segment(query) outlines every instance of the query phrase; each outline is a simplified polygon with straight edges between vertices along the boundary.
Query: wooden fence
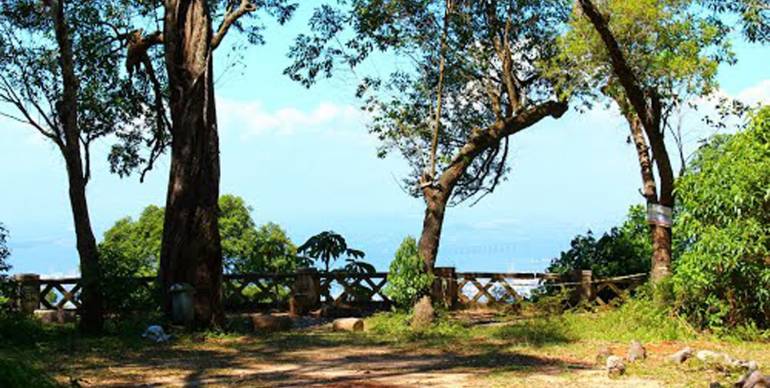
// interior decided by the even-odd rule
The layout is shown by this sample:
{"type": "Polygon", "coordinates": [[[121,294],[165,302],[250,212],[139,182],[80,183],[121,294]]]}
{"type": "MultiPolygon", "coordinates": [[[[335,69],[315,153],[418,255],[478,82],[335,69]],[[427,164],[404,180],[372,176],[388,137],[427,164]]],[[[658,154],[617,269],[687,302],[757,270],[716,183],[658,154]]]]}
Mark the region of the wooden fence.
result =
{"type": "MultiPolygon", "coordinates": [[[[550,295],[566,291],[572,304],[589,302],[604,306],[617,298],[625,299],[630,292],[646,280],[647,274],[642,274],[594,280],[591,271],[579,271],[566,275],[542,273],[455,272],[454,268],[435,268],[436,281],[431,292],[435,300],[443,301],[449,308],[470,308],[482,306],[496,306],[515,305],[535,295],[550,295]]],[[[307,270],[289,273],[224,274],[223,295],[226,311],[255,311],[269,309],[289,309],[293,299],[310,296],[312,306],[325,305],[372,309],[388,309],[392,303],[384,292],[388,274],[384,272],[370,273],[322,272],[307,270]]],[[[79,278],[42,279],[36,274],[16,275],[13,281],[18,289],[15,305],[23,311],[46,310],[76,310],[80,307],[81,282],[79,278]]],[[[131,292],[157,293],[156,277],[137,277],[118,282],[118,287],[131,292]]]]}

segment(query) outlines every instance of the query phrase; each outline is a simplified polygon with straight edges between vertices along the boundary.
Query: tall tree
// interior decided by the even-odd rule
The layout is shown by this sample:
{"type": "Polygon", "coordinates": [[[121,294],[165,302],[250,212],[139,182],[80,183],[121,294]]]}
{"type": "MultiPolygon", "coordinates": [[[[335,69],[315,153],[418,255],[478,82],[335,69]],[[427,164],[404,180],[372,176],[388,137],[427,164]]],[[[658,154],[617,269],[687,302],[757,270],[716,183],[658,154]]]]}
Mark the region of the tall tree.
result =
{"type": "Polygon", "coordinates": [[[131,119],[139,117],[151,118],[152,113],[144,109],[147,95],[142,93],[128,93],[132,88],[121,75],[123,57],[121,37],[113,36],[109,21],[122,14],[118,6],[108,2],[68,2],[61,0],[40,1],[28,0],[3,0],[0,6],[0,101],[4,102],[3,115],[33,128],[40,135],[54,144],[64,160],[68,179],[69,198],[73,217],[82,278],[81,328],[89,333],[102,328],[102,297],[99,290],[101,273],[96,244],[91,225],[85,187],[91,178],[91,146],[94,141],[109,134],[118,134],[137,124],[131,119]]]}
{"type": "MultiPolygon", "coordinates": [[[[672,115],[692,97],[710,93],[713,88],[718,62],[732,58],[723,39],[724,31],[720,24],[692,12],[691,2],[679,0],[654,1],[610,0],[602,1],[578,0],[570,30],[562,42],[566,47],[556,66],[574,86],[585,87],[592,93],[598,90],[616,104],[630,127],[630,141],[635,145],[643,185],[642,194],[652,212],[671,212],[675,202],[675,182],[676,176],[665,140],[666,131],[676,133],[671,122],[672,115]]],[[[653,247],[651,277],[655,282],[671,274],[672,236],[670,221],[660,220],[650,225],[653,247]]]]}
{"type": "MultiPolygon", "coordinates": [[[[261,8],[275,15],[281,24],[289,18],[296,6],[284,0],[166,0],[163,39],[170,94],[171,130],[171,162],[161,254],[160,277],[165,290],[172,284],[182,282],[195,286],[194,307],[196,324],[200,326],[221,325],[224,317],[221,302],[222,250],[217,221],[220,173],[218,132],[216,118],[213,71],[213,55],[231,28],[244,29],[243,18],[261,8]],[[223,15],[215,31],[212,12],[223,15]]],[[[251,41],[261,42],[260,25],[254,25],[247,31],[251,41]]]]}
{"type": "Polygon", "coordinates": [[[394,150],[400,152],[412,167],[412,172],[405,180],[411,195],[424,198],[426,209],[418,249],[428,269],[432,270],[437,258],[444,217],[447,207],[470,199],[477,200],[493,191],[504,178],[508,168],[509,137],[549,117],[559,118],[567,111],[567,103],[557,98],[553,83],[541,72],[540,61],[555,54],[557,37],[570,12],[567,1],[538,0],[522,1],[489,1],[353,0],[346,9],[325,5],[317,8],[310,21],[314,35],[299,35],[290,54],[295,62],[284,72],[309,87],[320,76],[329,77],[339,63],[355,68],[374,53],[410,62],[407,70],[396,70],[386,77],[366,76],[362,78],[357,95],[365,99],[365,108],[375,116],[369,130],[382,140],[380,157],[394,150]]]}

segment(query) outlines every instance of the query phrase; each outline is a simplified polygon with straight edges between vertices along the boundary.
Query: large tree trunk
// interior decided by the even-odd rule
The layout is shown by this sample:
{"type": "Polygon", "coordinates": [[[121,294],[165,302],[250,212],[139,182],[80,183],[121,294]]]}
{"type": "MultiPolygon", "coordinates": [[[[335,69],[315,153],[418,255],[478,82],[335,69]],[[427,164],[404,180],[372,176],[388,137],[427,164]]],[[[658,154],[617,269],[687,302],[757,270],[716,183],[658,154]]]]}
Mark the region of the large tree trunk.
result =
{"type": "MultiPolygon", "coordinates": [[[[162,242],[160,276],[165,296],[173,283],[188,283],[194,287],[194,324],[198,327],[220,326],[224,319],[222,304],[222,254],[218,223],[218,204],[220,167],[213,85],[212,31],[209,10],[204,0],[167,0],[166,5],[164,36],[167,68],[171,93],[172,141],[171,164],[162,242]]],[[[170,304],[167,296],[165,306],[168,312],[170,304]]]]}
{"type": "Polygon", "coordinates": [[[50,5],[54,24],[54,30],[59,50],[59,64],[62,76],[62,92],[61,101],[56,107],[63,131],[64,141],[58,140],[57,144],[65,160],[67,169],[70,201],[76,235],[76,244],[80,258],[81,282],[81,316],[80,327],[82,331],[92,333],[101,331],[103,324],[103,301],[101,291],[101,271],[96,243],[91,226],[86,197],[86,186],[88,179],[82,163],[80,131],[78,120],[78,104],[79,82],[75,74],[74,57],[68,26],[62,1],[52,1],[50,5]]]}

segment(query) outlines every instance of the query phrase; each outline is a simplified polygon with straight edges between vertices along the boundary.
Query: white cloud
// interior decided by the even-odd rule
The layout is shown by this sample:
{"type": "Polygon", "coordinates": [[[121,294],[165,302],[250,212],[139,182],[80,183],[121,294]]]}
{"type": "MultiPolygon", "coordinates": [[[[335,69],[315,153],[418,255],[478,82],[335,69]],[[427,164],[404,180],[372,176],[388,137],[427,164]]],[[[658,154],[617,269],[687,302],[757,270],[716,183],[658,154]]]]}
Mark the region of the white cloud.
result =
{"type": "Polygon", "coordinates": [[[290,135],[299,131],[324,132],[335,132],[345,129],[353,128],[361,131],[366,121],[366,115],[358,109],[350,105],[340,105],[330,102],[321,102],[313,109],[308,111],[299,109],[295,107],[286,107],[271,111],[266,108],[262,101],[242,101],[219,98],[217,108],[221,128],[225,131],[234,130],[245,135],[263,135],[267,134],[290,135]]]}
{"type": "Polygon", "coordinates": [[[766,104],[770,104],[770,79],[766,79],[761,81],[755,85],[747,88],[740,92],[737,96],[738,99],[743,102],[752,105],[759,103],[766,104]]]}

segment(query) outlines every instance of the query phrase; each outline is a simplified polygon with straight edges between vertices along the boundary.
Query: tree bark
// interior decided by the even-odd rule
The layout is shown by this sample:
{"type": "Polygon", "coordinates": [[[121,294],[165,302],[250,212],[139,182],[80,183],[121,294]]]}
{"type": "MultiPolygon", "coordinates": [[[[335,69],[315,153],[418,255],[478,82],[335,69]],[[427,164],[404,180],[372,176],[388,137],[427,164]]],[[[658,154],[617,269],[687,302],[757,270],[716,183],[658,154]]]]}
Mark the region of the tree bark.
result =
{"type": "Polygon", "coordinates": [[[448,196],[435,188],[426,188],[423,194],[426,205],[422,231],[420,236],[418,249],[428,271],[432,273],[437,258],[444,217],[448,200],[448,196]]]}
{"type": "MultiPolygon", "coordinates": [[[[608,52],[614,74],[626,93],[622,101],[616,98],[630,125],[639,156],[645,192],[648,204],[659,204],[670,208],[674,207],[674,174],[664,140],[664,134],[661,122],[661,102],[656,90],[644,90],[640,85],[636,75],[627,62],[618,42],[604,17],[591,0],[578,0],[581,9],[601,38],[608,52]],[[641,136],[640,127],[644,129],[660,179],[660,193],[650,192],[648,186],[653,169],[644,165],[649,164],[649,155],[645,161],[641,152],[637,137],[641,136]]],[[[672,254],[672,233],[670,227],[659,225],[651,225],[651,237],[653,248],[651,279],[655,284],[671,274],[670,266],[672,254]]],[[[647,148],[645,141],[643,146],[647,148]]]]}
{"type": "Polygon", "coordinates": [[[512,135],[533,125],[547,117],[559,118],[565,113],[568,107],[564,102],[548,101],[520,112],[514,116],[499,120],[487,128],[477,128],[473,130],[471,135],[466,143],[440,175],[436,183],[428,182],[423,183],[422,191],[426,206],[421,236],[418,245],[418,249],[428,271],[432,272],[437,259],[444,217],[447,205],[452,195],[453,190],[473,160],[486,150],[501,142],[506,137],[512,135]]]}
{"type": "Polygon", "coordinates": [[[74,56],[66,18],[62,1],[52,1],[50,5],[54,24],[54,31],[59,49],[59,64],[62,74],[62,97],[56,108],[62,126],[63,142],[60,137],[56,142],[65,160],[67,169],[70,201],[76,235],[76,244],[80,259],[80,265],[82,284],[80,329],[85,332],[92,333],[101,331],[103,324],[103,300],[101,292],[101,271],[96,243],[90,221],[86,196],[87,172],[83,167],[81,152],[80,129],[78,125],[78,105],[79,83],[74,70],[74,56]]]}
{"type": "Polygon", "coordinates": [[[222,304],[222,252],[218,224],[218,206],[220,167],[213,81],[213,58],[211,16],[205,0],[166,0],[164,35],[166,63],[171,93],[170,103],[172,123],[171,167],[167,197],[159,274],[166,298],[164,307],[169,311],[168,289],[174,283],[188,283],[194,287],[194,324],[198,327],[222,326],[224,319],[222,304]]]}
{"type": "Polygon", "coordinates": [[[79,149],[75,152],[70,152],[64,156],[66,160],[69,186],[69,196],[76,234],[76,244],[80,259],[81,281],[82,292],[81,297],[81,314],[80,327],[82,331],[89,333],[96,333],[101,331],[103,327],[103,299],[101,289],[101,282],[102,274],[96,242],[91,226],[86,195],[86,181],[83,175],[82,164],[79,149]]]}

